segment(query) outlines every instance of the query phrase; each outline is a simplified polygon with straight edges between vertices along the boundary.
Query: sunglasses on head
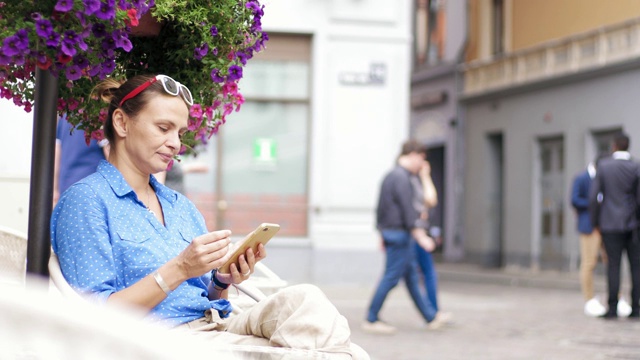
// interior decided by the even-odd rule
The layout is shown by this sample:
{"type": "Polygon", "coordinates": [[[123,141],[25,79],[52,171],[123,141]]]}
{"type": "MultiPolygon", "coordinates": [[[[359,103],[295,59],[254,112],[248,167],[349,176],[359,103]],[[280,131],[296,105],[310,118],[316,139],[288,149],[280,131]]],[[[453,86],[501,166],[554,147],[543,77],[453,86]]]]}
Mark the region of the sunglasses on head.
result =
{"type": "Polygon", "coordinates": [[[154,83],[160,81],[163,87],[164,91],[168,94],[175,96],[181,95],[183,99],[189,106],[193,106],[193,100],[192,95],[188,88],[184,85],[176,81],[170,77],[165,75],[157,75],[140,85],[123,97],[118,106],[122,107],[123,103],[128,100],[133,98],[139,94],[154,83]]]}

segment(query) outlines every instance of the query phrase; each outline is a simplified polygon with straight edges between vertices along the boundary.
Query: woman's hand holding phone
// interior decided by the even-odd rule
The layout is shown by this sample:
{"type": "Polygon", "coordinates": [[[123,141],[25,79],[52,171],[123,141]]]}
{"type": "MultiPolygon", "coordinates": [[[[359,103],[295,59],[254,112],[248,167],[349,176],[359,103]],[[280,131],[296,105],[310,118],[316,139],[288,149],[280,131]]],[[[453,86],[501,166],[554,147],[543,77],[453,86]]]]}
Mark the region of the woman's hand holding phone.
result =
{"type": "Polygon", "coordinates": [[[254,270],[255,264],[266,257],[266,250],[263,244],[259,242],[255,253],[252,248],[248,248],[244,254],[238,256],[238,261],[230,264],[228,273],[215,272],[217,279],[221,282],[229,284],[238,284],[250,277],[254,270]]]}

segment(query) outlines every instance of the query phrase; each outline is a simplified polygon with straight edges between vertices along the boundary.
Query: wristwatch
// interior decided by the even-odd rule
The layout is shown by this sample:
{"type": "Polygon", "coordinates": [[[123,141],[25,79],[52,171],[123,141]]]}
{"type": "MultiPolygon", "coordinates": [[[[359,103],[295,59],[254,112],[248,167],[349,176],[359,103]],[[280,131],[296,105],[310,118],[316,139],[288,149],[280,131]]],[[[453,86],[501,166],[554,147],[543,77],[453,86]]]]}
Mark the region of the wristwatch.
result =
{"type": "Polygon", "coordinates": [[[217,279],[216,274],[218,269],[213,269],[211,273],[212,275],[212,280],[211,280],[213,284],[215,289],[220,291],[225,290],[231,285],[221,282],[217,279]]]}

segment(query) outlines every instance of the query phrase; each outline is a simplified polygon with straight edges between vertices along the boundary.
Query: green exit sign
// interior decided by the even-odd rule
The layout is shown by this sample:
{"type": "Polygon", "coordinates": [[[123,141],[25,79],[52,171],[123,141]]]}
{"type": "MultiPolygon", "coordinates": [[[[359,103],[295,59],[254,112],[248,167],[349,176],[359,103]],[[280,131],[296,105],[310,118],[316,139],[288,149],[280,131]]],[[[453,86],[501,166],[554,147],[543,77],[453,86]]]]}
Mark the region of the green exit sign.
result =
{"type": "Polygon", "coordinates": [[[274,139],[268,138],[258,138],[254,140],[253,153],[253,159],[258,163],[275,163],[277,154],[276,150],[277,150],[276,144],[274,139]]]}

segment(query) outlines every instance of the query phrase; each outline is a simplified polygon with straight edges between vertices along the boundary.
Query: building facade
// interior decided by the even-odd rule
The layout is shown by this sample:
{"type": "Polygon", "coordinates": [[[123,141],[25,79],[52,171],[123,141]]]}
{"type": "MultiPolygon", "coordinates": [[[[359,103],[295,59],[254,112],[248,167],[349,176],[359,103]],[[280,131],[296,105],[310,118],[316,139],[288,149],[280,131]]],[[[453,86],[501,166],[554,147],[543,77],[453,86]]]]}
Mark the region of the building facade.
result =
{"type": "Polygon", "coordinates": [[[211,164],[207,174],[188,174],[186,178],[190,196],[205,215],[209,228],[230,228],[240,238],[264,221],[281,224],[281,231],[270,244],[266,263],[277,272],[301,280],[321,281],[338,272],[344,281],[370,280],[373,271],[367,266],[382,262],[379,238],[375,228],[375,210],[380,183],[385,173],[393,166],[401,144],[408,137],[411,30],[412,0],[392,1],[377,0],[321,2],[306,0],[283,0],[266,3],[263,27],[269,34],[268,48],[249,61],[239,87],[246,100],[241,111],[232,115],[204,154],[192,160],[211,164]]]}
{"type": "Polygon", "coordinates": [[[441,250],[444,259],[452,261],[459,260],[465,255],[462,242],[463,234],[461,224],[461,194],[463,174],[463,147],[459,114],[459,97],[461,82],[458,66],[462,59],[466,35],[466,2],[462,0],[413,0],[413,49],[412,54],[410,136],[429,146],[428,158],[432,171],[432,178],[438,192],[438,205],[431,214],[432,235],[441,236],[443,243],[441,250]]]}
{"type": "Polygon", "coordinates": [[[599,154],[608,152],[612,135],[621,130],[631,134],[631,151],[634,156],[640,155],[640,123],[637,119],[640,107],[636,94],[640,73],[640,3],[633,1],[617,1],[613,7],[610,3],[588,0],[539,1],[513,0],[470,0],[469,5],[469,36],[466,51],[466,61],[461,69],[464,80],[461,97],[464,114],[465,169],[463,203],[464,251],[466,261],[497,267],[514,266],[533,269],[571,271],[576,270],[579,262],[579,246],[575,215],[570,202],[570,192],[574,176],[599,154]]]}

